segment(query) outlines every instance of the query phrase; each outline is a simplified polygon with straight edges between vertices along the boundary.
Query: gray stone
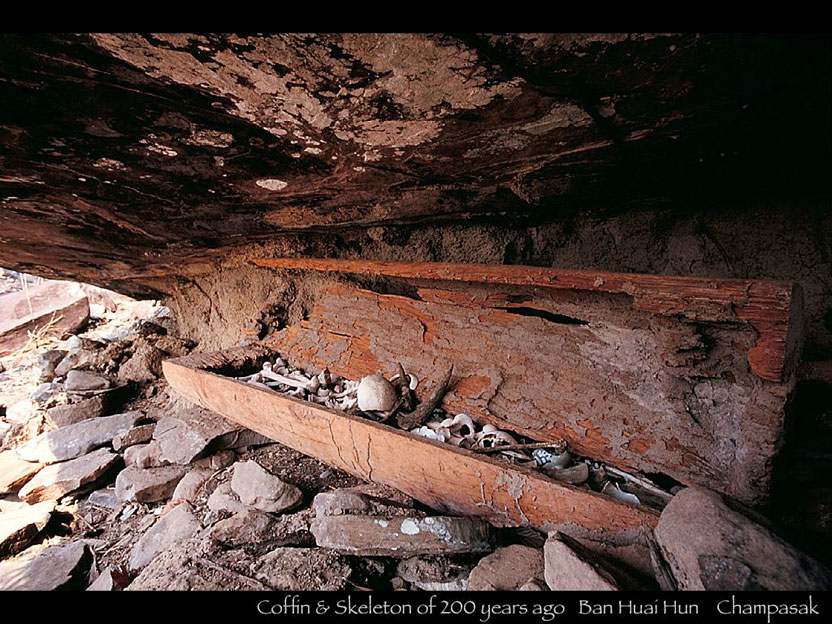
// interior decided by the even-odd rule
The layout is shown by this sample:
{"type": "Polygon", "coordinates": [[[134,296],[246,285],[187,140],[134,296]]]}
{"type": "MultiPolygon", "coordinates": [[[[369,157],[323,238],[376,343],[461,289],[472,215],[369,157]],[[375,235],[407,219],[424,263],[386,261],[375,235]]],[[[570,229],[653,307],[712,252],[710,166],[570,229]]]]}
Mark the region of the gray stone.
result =
{"type": "Polygon", "coordinates": [[[0,558],[12,555],[22,551],[43,528],[49,520],[55,505],[54,501],[47,501],[33,505],[25,503],[18,503],[12,506],[5,507],[0,514],[0,558]]]}
{"type": "Polygon", "coordinates": [[[203,485],[213,473],[212,469],[203,468],[201,469],[194,469],[188,472],[179,482],[174,490],[171,499],[173,501],[182,500],[191,502],[195,501],[203,485]]]}
{"type": "Polygon", "coordinates": [[[370,502],[365,495],[357,492],[341,489],[328,492],[322,492],[316,495],[313,500],[312,506],[318,516],[332,516],[348,514],[358,514],[369,513],[371,510],[370,502]]]}
{"type": "Polygon", "coordinates": [[[111,567],[106,567],[99,575],[94,582],[87,587],[87,591],[114,591],[116,585],[113,570],[111,567]]]}
{"type": "Polygon", "coordinates": [[[558,591],[614,591],[622,589],[640,589],[634,581],[612,563],[600,557],[575,540],[557,532],[552,532],[544,545],[545,565],[545,580],[550,589],[558,591]]]}
{"type": "Polygon", "coordinates": [[[231,487],[231,482],[226,482],[217,486],[210,495],[207,500],[207,507],[211,510],[217,512],[244,513],[255,509],[242,503],[231,487]]]}
{"type": "Polygon", "coordinates": [[[480,560],[469,575],[468,590],[473,591],[483,591],[504,590],[513,591],[518,590],[530,581],[543,581],[544,575],[544,556],[541,550],[527,546],[516,544],[498,550],[480,560]]]}
{"type": "Polygon", "coordinates": [[[39,379],[40,383],[49,382],[53,380],[55,376],[55,369],[58,364],[66,355],[67,351],[56,349],[50,349],[39,354],[38,359],[38,365],[40,369],[40,375],[39,379]]]}
{"type": "Polygon", "coordinates": [[[249,429],[238,429],[218,437],[214,444],[216,448],[225,450],[267,445],[276,443],[273,439],[249,429]]]}
{"type": "Polygon", "coordinates": [[[24,485],[18,493],[19,498],[31,504],[47,500],[54,500],[78,489],[84,485],[94,482],[116,463],[118,456],[105,449],[100,449],[89,454],[75,459],[46,466],[24,485]]]}
{"type": "Polygon", "coordinates": [[[298,488],[281,480],[267,471],[255,461],[247,461],[235,464],[231,481],[231,488],[243,504],[266,512],[279,513],[296,506],[302,501],[303,495],[298,488]]]}
{"type": "Polygon", "coordinates": [[[143,415],[139,410],[111,416],[94,418],[44,433],[16,449],[19,456],[28,461],[39,461],[45,463],[50,463],[77,458],[96,448],[109,444],[114,436],[129,430],[143,415]]]}
{"type": "Polygon", "coordinates": [[[132,428],[124,433],[114,436],[112,443],[114,450],[121,452],[128,447],[149,442],[152,438],[154,433],[155,427],[155,423],[151,423],[132,428]]]}
{"type": "Polygon", "coordinates": [[[116,479],[116,493],[120,500],[125,501],[147,503],[169,499],[178,483],[188,470],[188,467],[172,465],[163,467],[149,468],[141,468],[134,466],[129,466],[119,473],[116,479]]]}
{"type": "Polygon", "coordinates": [[[57,427],[62,427],[78,423],[91,418],[95,418],[103,415],[106,409],[104,396],[98,395],[73,403],[52,407],[47,410],[47,421],[57,427]]]}
{"type": "Polygon", "coordinates": [[[239,429],[239,425],[206,410],[197,409],[179,412],[176,417],[167,417],[160,419],[157,423],[153,438],[159,445],[159,456],[162,461],[178,464],[188,464],[202,455],[213,440],[231,431],[239,429]]]}
{"type": "Polygon", "coordinates": [[[439,516],[422,517],[412,516],[387,517],[379,516],[341,515],[337,516],[316,516],[310,527],[318,546],[334,549],[345,554],[368,556],[382,556],[405,558],[417,555],[487,552],[492,549],[493,537],[490,527],[485,521],[476,518],[439,516]]]}
{"type": "Polygon", "coordinates": [[[418,556],[406,559],[400,562],[397,567],[397,573],[400,578],[423,591],[463,591],[467,589],[471,565],[460,565],[455,563],[448,557],[436,557],[418,556]]]}
{"type": "Polygon", "coordinates": [[[34,389],[29,395],[29,399],[38,404],[46,404],[53,400],[58,395],[62,393],[64,389],[62,384],[56,382],[42,383],[34,389]]]}
{"type": "Polygon", "coordinates": [[[140,569],[147,565],[156,555],[178,542],[192,537],[201,527],[199,520],[195,516],[189,503],[184,502],[177,505],[158,520],[136,543],[131,551],[129,559],[129,567],[134,570],[140,569]]]}
{"type": "Polygon", "coordinates": [[[122,503],[113,488],[105,488],[103,489],[92,492],[87,499],[87,503],[102,507],[112,509],[119,507],[122,503]]]}
{"type": "Polygon", "coordinates": [[[109,389],[113,383],[107,378],[103,376],[89,371],[72,370],[67,373],[64,385],[65,390],[70,391],[93,391],[109,389]]]}
{"type": "Polygon", "coordinates": [[[43,464],[35,462],[28,462],[19,457],[16,452],[12,450],[0,452],[0,496],[7,494],[16,492],[42,468],[43,464]]]}
{"type": "Polygon", "coordinates": [[[222,451],[209,456],[201,458],[191,463],[192,468],[209,469],[213,471],[217,471],[229,466],[235,462],[237,458],[236,454],[232,451],[222,451]]]}
{"type": "Polygon", "coordinates": [[[67,587],[80,580],[80,576],[89,564],[91,557],[87,546],[79,542],[69,542],[64,544],[49,546],[35,546],[13,559],[0,562],[0,590],[32,590],[51,591],[67,587]]]}
{"type": "Polygon", "coordinates": [[[678,588],[685,590],[720,590],[724,591],[759,590],[778,590],[811,591],[832,588],[832,570],[798,550],[767,529],[728,505],[721,495],[700,487],[689,487],[677,493],[663,511],[654,533],[662,556],[669,566],[678,588]]]}
{"type": "Polygon", "coordinates": [[[238,513],[229,518],[219,521],[211,527],[208,537],[221,545],[223,549],[255,546],[260,550],[267,550],[277,546],[295,545],[300,546],[314,545],[314,540],[309,532],[309,526],[313,513],[308,509],[292,514],[284,514],[278,517],[254,509],[238,513]]]}

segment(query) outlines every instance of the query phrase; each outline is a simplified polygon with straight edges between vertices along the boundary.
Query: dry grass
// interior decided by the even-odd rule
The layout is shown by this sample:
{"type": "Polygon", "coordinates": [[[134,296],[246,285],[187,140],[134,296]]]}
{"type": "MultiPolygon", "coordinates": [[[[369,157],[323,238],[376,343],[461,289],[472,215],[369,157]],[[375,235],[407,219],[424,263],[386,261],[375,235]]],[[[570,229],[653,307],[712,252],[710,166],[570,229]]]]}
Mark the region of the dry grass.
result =
{"type": "Polygon", "coordinates": [[[53,331],[58,323],[63,319],[63,316],[56,316],[57,313],[53,313],[49,321],[35,331],[27,331],[28,337],[27,343],[10,355],[11,359],[17,359],[51,344],[56,338],[53,331]]]}

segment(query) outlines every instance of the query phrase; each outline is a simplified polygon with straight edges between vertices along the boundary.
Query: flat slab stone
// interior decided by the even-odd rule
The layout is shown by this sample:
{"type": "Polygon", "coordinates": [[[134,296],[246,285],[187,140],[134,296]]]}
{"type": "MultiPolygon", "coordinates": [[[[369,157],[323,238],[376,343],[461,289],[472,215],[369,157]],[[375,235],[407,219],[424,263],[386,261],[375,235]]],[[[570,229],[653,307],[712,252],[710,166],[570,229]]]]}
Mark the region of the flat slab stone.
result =
{"type": "Polygon", "coordinates": [[[798,550],[767,529],[728,505],[720,494],[700,487],[688,487],[677,493],[663,511],[655,531],[655,537],[662,555],[669,566],[678,588],[685,590],[720,590],[725,591],[770,590],[812,591],[832,588],[832,570],[798,550]]]}
{"type": "Polygon", "coordinates": [[[36,462],[28,462],[19,457],[16,452],[12,450],[0,452],[0,495],[3,495],[16,492],[18,490],[42,468],[43,464],[36,462]]]}
{"type": "Polygon", "coordinates": [[[153,437],[159,446],[159,459],[174,464],[188,464],[204,453],[211,442],[224,435],[240,429],[239,425],[206,410],[198,409],[180,411],[175,417],[164,417],[157,422],[153,437]]]}
{"type": "Polygon", "coordinates": [[[140,410],[91,419],[44,433],[15,449],[19,456],[28,461],[37,461],[45,463],[51,463],[69,460],[82,456],[97,448],[110,443],[114,436],[127,431],[144,415],[140,410]]]}
{"type": "Polygon", "coordinates": [[[47,410],[47,421],[53,424],[57,427],[62,427],[78,423],[91,418],[95,418],[103,415],[106,410],[106,404],[104,396],[98,395],[73,403],[52,407],[47,410]]]}
{"type": "Polygon", "coordinates": [[[190,504],[184,502],[177,505],[155,523],[136,543],[131,551],[129,559],[129,567],[133,570],[139,570],[148,564],[157,555],[177,542],[190,538],[201,528],[201,524],[194,514],[190,504]]]}
{"type": "Polygon", "coordinates": [[[513,545],[500,549],[480,560],[471,572],[468,581],[468,591],[518,590],[530,581],[542,581],[544,576],[544,560],[543,553],[538,549],[522,545],[513,545]]]}
{"type": "Polygon", "coordinates": [[[389,517],[353,515],[317,516],[312,522],[310,527],[318,546],[332,549],[345,554],[368,556],[382,556],[405,558],[417,555],[436,555],[443,554],[489,552],[493,546],[493,535],[489,524],[477,518],[440,516],[417,517],[413,516],[389,517]]]}
{"type": "Polygon", "coordinates": [[[149,442],[152,438],[156,427],[155,423],[151,423],[132,428],[124,433],[115,435],[112,442],[114,451],[122,451],[128,447],[149,442]]]}
{"type": "Polygon", "coordinates": [[[120,472],[116,479],[116,495],[124,502],[138,502],[147,503],[160,501],[170,498],[179,482],[190,468],[186,466],[173,465],[153,468],[140,468],[136,466],[129,466],[120,472]]]}
{"type": "Polygon", "coordinates": [[[233,490],[243,504],[266,512],[279,513],[296,506],[302,501],[303,493],[296,487],[283,481],[266,470],[255,461],[246,461],[234,464],[231,486],[233,490]]]}
{"type": "Polygon", "coordinates": [[[98,479],[118,461],[118,456],[107,449],[99,449],[89,454],[69,461],[47,465],[42,469],[30,480],[24,485],[18,493],[19,498],[31,504],[47,500],[54,500],[98,479]]]}
{"type": "Polygon", "coordinates": [[[192,502],[194,501],[203,485],[214,472],[208,468],[198,468],[189,471],[178,483],[171,497],[172,501],[182,500],[192,502]]]}
{"type": "Polygon", "coordinates": [[[243,504],[233,490],[230,482],[225,482],[217,486],[212,492],[208,498],[206,504],[210,510],[217,512],[244,513],[250,511],[256,511],[253,507],[243,504]]]}
{"type": "Polygon", "coordinates": [[[66,391],[91,391],[104,390],[108,389],[112,386],[112,382],[106,377],[93,372],[77,370],[71,370],[67,373],[64,385],[66,391]]]}
{"type": "Polygon", "coordinates": [[[49,520],[55,505],[54,501],[47,501],[33,505],[25,503],[19,503],[13,506],[5,507],[0,514],[0,557],[6,557],[22,551],[43,528],[49,520]]]}
{"type": "Polygon", "coordinates": [[[60,336],[80,330],[87,322],[90,314],[88,298],[77,284],[60,281],[50,281],[32,287],[25,291],[14,292],[0,296],[0,357],[9,355],[27,344],[29,340],[29,332],[35,333],[50,325],[43,335],[60,336]]]}
{"type": "Polygon", "coordinates": [[[63,588],[79,580],[80,575],[88,565],[91,559],[88,547],[80,542],[69,542],[69,543],[45,547],[33,547],[18,557],[0,562],[0,590],[30,590],[51,591],[63,588]]]}

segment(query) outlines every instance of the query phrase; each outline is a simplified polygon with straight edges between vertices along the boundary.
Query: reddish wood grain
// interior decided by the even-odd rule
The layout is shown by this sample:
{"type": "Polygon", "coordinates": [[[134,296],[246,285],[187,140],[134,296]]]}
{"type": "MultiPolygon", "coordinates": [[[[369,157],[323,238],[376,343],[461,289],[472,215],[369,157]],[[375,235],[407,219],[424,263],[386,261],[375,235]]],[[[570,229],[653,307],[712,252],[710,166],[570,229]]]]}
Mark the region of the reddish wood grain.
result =
{"type": "Polygon", "coordinates": [[[632,297],[634,307],[654,314],[683,317],[706,322],[746,322],[760,333],[756,343],[747,353],[748,361],[753,373],[769,381],[785,381],[793,371],[802,333],[802,296],[798,285],[788,282],[629,274],[557,269],[515,265],[493,265],[438,263],[418,263],[298,258],[267,258],[253,261],[258,265],[272,268],[310,270],[386,276],[409,279],[432,280],[595,292],[628,295],[632,297]]]}

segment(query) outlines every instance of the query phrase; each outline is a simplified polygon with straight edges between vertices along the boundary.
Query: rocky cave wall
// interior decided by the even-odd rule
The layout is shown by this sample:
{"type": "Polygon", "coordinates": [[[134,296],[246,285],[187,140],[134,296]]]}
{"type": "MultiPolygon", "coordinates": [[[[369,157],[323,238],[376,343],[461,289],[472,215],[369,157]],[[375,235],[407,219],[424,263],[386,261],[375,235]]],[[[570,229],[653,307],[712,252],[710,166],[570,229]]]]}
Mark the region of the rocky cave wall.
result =
{"type": "Polygon", "coordinates": [[[302,317],[327,277],[290,275],[251,267],[251,258],[287,255],[413,260],[513,263],[602,270],[796,280],[805,289],[808,326],[807,357],[829,357],[832,341],[829,167],[832,146],[830,37],[822,36],[675,34],[548,35],[360,34],[196,35],[194,34],[2,35],[0,61],[0,265],[40,275],[91,282],[136,296],[166,298],[177,311],[183,330],[206,350],[232,345],[265,305],[280,304],[290,323],[302,317]]]}

